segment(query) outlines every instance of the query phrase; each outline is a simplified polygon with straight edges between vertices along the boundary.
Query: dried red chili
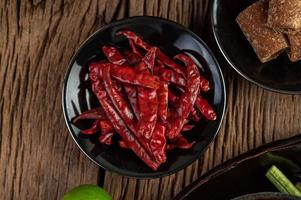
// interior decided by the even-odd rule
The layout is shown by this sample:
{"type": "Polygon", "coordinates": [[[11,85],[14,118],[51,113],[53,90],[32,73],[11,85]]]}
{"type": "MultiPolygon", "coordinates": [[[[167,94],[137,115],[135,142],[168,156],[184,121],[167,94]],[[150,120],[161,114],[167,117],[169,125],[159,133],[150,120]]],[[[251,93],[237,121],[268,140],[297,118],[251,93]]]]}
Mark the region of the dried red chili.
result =
{"type": "Polygon", "coordinates": [[[130,149],[130,147],[122,140],[119,141],[119,146],[122,148],[126,149],[130,149]]]}
{"type": "Polygon", "coordinates": [[[81,133],[86,134],[84,135],[89,135],[94,134],[98,131],[100,130],[99,121],[100,120],[95,120],[92,125],[89,129],[81,130],[81,133]]]}
{"type": "Polygon", "coordinates": [[[210,84],[208,80],[206,79],[201,75],[200,76],[200,90],[204,92],[208,92],[210,89],[210,84]]]}
{"type": "Polygon", "coordinates": [[[155,66],[154,70],[154,74],[160,77],[161,80],[172,83],[177,85],[185,87],[184,86],[186,85],[186,81],[184,77],[179,74],[171,70],[164,68],[164,67],[160,60],[157,61],[158,64],[155,66]]]}
{"type": "Polygon", "coordinates": [[[131,148],[135,154],[151,168],[154,170],[158,169],[159,164],[155,162],[152,158],[140,143],[137,138],[133,135],[115,109],[113,105],[108,98],[105,90],[103,85],[101,84],[101,80],[97,79],[95,79],[92,83],[92,89],[93,91],[96,95],[108,118],[111,122],[113,124],[114,128],[116,131],[122,138],[131,148]]]}
{"type": "Polygon", "coordinates": [[[201,116],[198,111],[194,108],[192,108],[192,110],[190,114],[190,118],[195,122],[198,122],[201,118],[201,116]]]}
{"type": "Polygon", "coordinates": [[[110,62],[111,63],[118,65],[121,65],[125,63],[126,61],[126,60],[115,47],[107,46],[103,46],[102,48],[103,52],[107,58],[110,62]]]}
{"type": "Polygon", "coordinates": [[[165,131],[166,127],[162,124],[159,121],[156,125],[152,135],[152,137],[150,141],[150,146],[153,152],[155,158],[157,162],[161,164],[162,163],[166,162],[166,155],[165,151],[166,145],[165,131]]]}
{"type": "Polygon", "coordinates": [[[109,120],[103,120],[99,122],[99,125],[101,130],[101,134],[106,134],[114,131],[114,128],[112,124],[109,120]]]}
{"type": "Polygon", "coordinates": [[[99,137],[99,142],[102,144],[111,145],[112,143],[112,138],[115,133],[113,132],[107,132],[109,133],[101,134],[99,137]]]}
{"type": "Polygon", "coordinates": [[[184,132],[192,130],[195,126],[194,124],[185,124],[182,130],[182,132],[184,132]]]}
{"type": "Polygon", "coordinates": [[[175,144],[176,148],[185,149],[189,149],[196,143],[194,142],[189,143],[185,137],[183,137],[180,133],[179,135],[171,141],[175,144]]]}
{"type": "Polygon", "coordinates": [[[187,82],[184,93],[182,93],[178,103],[177,112],[178,116],[176,118],[172,118],[169,120],[170,126],[170,127],[172,127],[167,130],[167,136],[170,140],[178,136],[184,125],[185,121],[192,109],[196,99],[199,92],[200,81],[198,68],[197,67],[190,57],[184,54],[180,54],[175,57],[175,58],[180,60],[184,62],[186,66],[187,70],[187,82]]]}
{"type": "Polygon", "coordinates": [[[213,109],[209,104],[206,99],[203,98],[199,96],[196,101],[195,104],[196,106],[204,117],[209,120],[216,120],[217,116],[213,109]]]}
{"type": "Polygon", "coordinates": [[[86,111],[75,117],[72,121],[74,123],[75,123],[80,120],[85,119],[98,119],[102,120],[107,119],[103,110],[101,107],[97,107],[99,108],[96,108],[86,111]]]}
{"type": "Polygon", "coordinates": [[[100,100],[102,106],[106,112],[106,113],[108,117],[111,121],[115,129],[120,135],[124,141],[128,144],[136,155],[142,159],[145,163],[146,164],[154,170],[158,168],[159,164],[154,161],[144,148],[139,142],[137,138],[130,132],[125,124],[116,111],[113,107],[108,101],[109,100],[105,98],[104,94],[100,94],[99,96],[101,97],[100,100]]]}
{"type": "Polygon", "coordinates": [[[163,123],[165,122],[167,118],[168,104],[168,84],[166,83],[162,83],[162,86],[158,89],[157,93],[158,99],[158,109],[157,113],[159,118],[161,121],[160,123],[158,120],[154,129],[152,137],[150,141],[150,145],[156,159],[157,163],[162,163],[166,162],[166,151],[165,153],[166,145],[166,141],[165,134],[166,128],[163,123]]]}
{"type": "Polygon", "coordinates": [[[136,47],[133,41],[131,40],[129,40],[129,44],[132,51],[132,52],[141,58],[142,58],[142,55],[141,54],[136,47]]]}
{"type": "Polygon", "coordinates": [[[192,129],[196,124],[191,124],[192,121],[196,122],[200,120],[201,114],[206,118],[212,120],[216,119],[216,114],[206,100],[197,95],[201,92],[207,92],[210,88],[209,81],[199,74],[198,68],[192,59],[188,56],[184,54],[179,54],[174,58],[181,60],[186,66],[186,73],[183,67],[168,57],[156,47],[151,46],[145,42],[134,33],[130,31],[122,31],[117,34],[124,34],[128,39],[131,51],[124,50],[125,58],[115,47],[105,46],[102,49],[109,62],[105,61],[100,61],[89,65],[89,75],[92,85],[92,90],[96,95],[101,105],[100,111],[92,110],[84,113],[74,119],[75,121],[81,119],[97,119],[91,128],[83,131],[88,134],[92,134],[100,130],[99,142],[107,145],[111,145],[113,136],[116,132],[122,137],[118,144],[122,148],[129,148],[149,166],[156,171],[157,167],[166,161],[166,151],[176,148],[185,149],[190,149],[195,142],[189,142],[182,136],[181,132],[188,131],[192,129]],[[145,50],[146,53],[143,58],[137,47],[145,50]],[[174,144],[167,144],[166,138],[174,144]]]}
{"type": "Polygon", "coordinates": [[[119,92],[115,89],[114,84],[114,83],[111,78],[110,73],[110,65],[107,65],[102,68],[102,76],[104,85],[109,97],[110,97],[111,100],[117,111],[120,115],[131,131],[135,132],[136,130],[136,124],[133,113],[130,107],[125,99],[123,99],[119,92]]]}
{"type": "MultiPolygon", "coordinates": [[[[135,44],[141,48],[146,50],[147,51],[148,51],[153,47],[151,46],[145,42],[138,36],[133,32],[131,31],[120,31],[115,34],[117,35],[123,35],[134,42],[134,44],[135,44]]],[[[164,64],[172,69],[178,73],[183,75],[185,77],[184,69],[179,65],[176,63],[166,55],[159,49],[158,50],[157,55],[158,57],[164,64]]]]}
{"type": "Polygon", "coordinates": [[[124,88],[130,103],[133,111],[137,119],[139,120],[140,117],[139,116],[138,99],[137,99],[138,97],[137,92],[137,88],[135,86],[129,85],[125,85],[124,88]]]}
{"type": "Polygon", "coordinates": [[[141,62],[142,57],[130,51],[126,50],[124,52],[125,58],[126,58],[128,63],[132,66],[136,66],[137,64],[141,62]]]}
{"type": "Polygon", "coordinates": [[[145,70],[149,69],[150,72],[153,73],[155,62],[156,56],[158,49],[159,48],[153,47],[145,54],[145,55],[142,59],[142,60],[141,64],[146,66],[137,70],[145,70]]]}
{"type": "MultiPolygon", "coordinates": [[[[138,114],[137,95],[137,90],[135,86],[129,85],[125,85],[124,88],[129,100],[134,113],[137,118],[138,120],[139,118],[138,114]]],[[[116,48],[112,47],[110,49],[107,47],[103,47],[104,52],[110,62],[117,65],[121,65],[126,62],[124,62],[124,58],[121,54],[116,48]],[[107,52],[104,51],[106,50],[107,52]]],[[[113,85],[117,86],[116,88],[120,93],[121,94],[122,87],[118,87],[118,83],[113,85]]],[[[136,59],[137,58],[129,57],[128,60],[130,62],[137,62],[131,59],[136,59]]],[[[137,53],[133,53],[133,54],[138,56],[141,61],[141,57],[140,53],[139,56],[136,51],[138,51],[135,49],[135,52],[137,53]]],[[[132,48],[134,48],[136,47],[134,45],[132,48]]]]}
{"type": "MultiPolygon", "coordinates": [[[[138,103],[140,112],[138,125],[137,126],[137,131],[138,137],[142,136],[149,140],[152,136],[153,131],[155,127],[157,119],[157,111],[158,107],[157,92],[156,90],[142,87],[138,87],[138,103]]],[[[151,48],[147,53],[142,60],[142,62],[136,66],[137,70],[141,71],[145,73],[149,73],[148,69],[149,70],[152,69],[154,64],[156,54],[156,50],[155,48],[151,48]]]]}
{"type": "Polygon", "coordinates": [[[133,68],[126,66],[118,67],[114,67],[113,65],[112,73],[111,73],[114,78],[124,83],[131,84],[135,85],[149,88],[154,89],[158,89],[159,86],[160,88],[160,82],[157,77],[149,74],[145,72],[136,72],[133,68]]]}
{"type": "Polygon", "coordinates": [[[169,93],[168,88],[168,84],[163,82],[161,86],[157,91],[158,103],[158,117],[163,121],[165,121],[167,119],[168,103],[168,99],[169,93]]]}

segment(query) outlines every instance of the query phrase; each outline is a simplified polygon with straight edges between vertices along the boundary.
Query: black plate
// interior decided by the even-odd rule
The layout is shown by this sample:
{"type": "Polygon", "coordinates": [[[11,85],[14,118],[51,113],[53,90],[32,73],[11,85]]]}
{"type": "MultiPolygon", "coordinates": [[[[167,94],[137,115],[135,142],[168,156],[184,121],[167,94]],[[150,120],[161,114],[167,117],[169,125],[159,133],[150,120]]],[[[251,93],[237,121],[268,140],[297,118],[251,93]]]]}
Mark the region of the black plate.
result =
{"type": "Polygon", "coordinates": [[[301,135],[288,139],[272,143],[251,151],[231,160],[212,170],[183,190],[174,200],[193,200],[202,197],[202,199],[219,200],[229,200],[244,195],[265,192],[279,192],[269,181],[265,176],[266,171],[273,165],[276,165],[293,183],[301,182],[301,135]]]}
{"type": "MultiPolygon", "coordinates": [[[[79,49],[71,61],[65,79],[63,91],[63,107],[65,118],[69,131],[81,150],[93,161],[100,166],[111,171],[127,176],[148,178],[155,177],[159,177],[171,174],[185,167],[200,157],[205,148],[209,145],[216,135],[221,124],[225,109],[225,90],[223,77],[217,62],[209,49],[204,42],[193,33],[181,26],[173,22],[158,18],[152,17],[134,17],[115,22],[102,28],[89,37],[79,49]],[[80,134],[80,130],[70,122],[72,118],[82,112],[94,107],[98,106],[98,101],[91,91],[87,75],[87,65],[89,61],[103,58],[100,48],[102,44],[112,44],[121,47],[127,47],[127,40],[122,37],[115,37],[116,31],[126,28],[132,30],[143,37],[148,42],[159,47],[170,56],[173,56],[181,51],[188,53],[204,66],[199,68],[211,82],[214,89],[205,96],[213,104],[218,116],[217,120],[212,122],[207,123],[203,121],[196,126],[187,136],[191,140],[196,140],[197,142],[191,150],[185,151],[178,150],[168,155],[168,161],[155,172],[150,169],[129,150],[120,149],[117,145],[107,146],[98,144],[97,137],[85,137],[80,134]],[[204,59],[199,55],[202,55],[204,59]]],[[[82,128],[88,126],[88,124],[83,124],[82,128]]]]}
{"type": "Polygon", "coordinates": [[[301,62],[296,62],[294,63],[289,60],[287,55],[284,53],[276,59],[266,63],[261,63],[247,40],[240,29],[235,20],[239,13],[258,0],[213,0],[211,7],[211,27],[218,46],[223,55],[230,65],[241,75],[248,80],[264,88],[277,92],[293,94],[301,94],[301,62]]]}

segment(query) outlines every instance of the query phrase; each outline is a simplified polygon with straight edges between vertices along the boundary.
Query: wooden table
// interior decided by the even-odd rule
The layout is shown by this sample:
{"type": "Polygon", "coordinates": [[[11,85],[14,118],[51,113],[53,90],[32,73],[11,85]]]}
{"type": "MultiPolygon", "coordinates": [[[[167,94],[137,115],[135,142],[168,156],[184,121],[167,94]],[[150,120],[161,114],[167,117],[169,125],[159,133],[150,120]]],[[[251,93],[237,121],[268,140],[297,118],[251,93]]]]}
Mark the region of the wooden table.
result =
{"type": "Polygon", "coordinates": [[[2,199],[59,199],[61,195],[74,186],[81,184],[100,184],[116,199],[169,199],[174,196],[186,186],[213,167],[231,158],[265,143],[295,135],[301,132],[301,96],[284,95],[266,91],[244,80],[220,60],[221,66],[224,72],[226,81],[228,98],[226,116],[219,134],[215,141],[206,152],[204,156],[185,169],[168,177],[150,180],[139,180],[123,177],[100,169],[82,154],[68,133],[63,117],[61,102],[61,92],[64,74],[67,69],[67,65],[72,55],[82,42],[92,33],[103,25],[128,16],[143,15],[154,15],[170,19],[182,24],[202,36],[209,0],[88,0],[84,1],[54,0],[43,1],[39,0],[24,1],[10,0],[1,0],[0,5],[0,132],[0,182],[1,186],[0,195],[2,199]]]}

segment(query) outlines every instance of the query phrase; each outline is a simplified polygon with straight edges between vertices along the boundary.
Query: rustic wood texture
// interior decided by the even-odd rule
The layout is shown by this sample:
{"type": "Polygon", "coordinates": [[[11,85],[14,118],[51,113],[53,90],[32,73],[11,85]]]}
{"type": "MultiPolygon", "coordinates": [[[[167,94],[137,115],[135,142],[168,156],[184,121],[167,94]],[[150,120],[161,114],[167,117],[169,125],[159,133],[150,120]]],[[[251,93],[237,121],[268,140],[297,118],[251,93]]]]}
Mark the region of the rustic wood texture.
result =
{"type": "Polygon", "coordinates": [[[37,1],[1,0],[0,5],[0,135],[0,182],[1,186],[0,195],[2,199],[57,199],[69,189],[79,184],[103,182],[104,177],[104,188],[116,199],[169,199],[174,196],[195,179],[215,166],[233,157],[265,143],[295,135],[301,132],[301,96],[283,95],[266,91],[240,78],[226,65],[221,66],[225,72],[228,96],[226,117],[218,136],[202,158],[180,172],[165,178],[149,180],[138,180],[124,177],[108,172],[104,176],[98,177],[99,169],[81,153],[69,135],[64,122],[61,106],[61,91],[64,74],[71,56],[82,41],[98,28],[114,20],[137,15],[154,15],[174,20],[201,35],[204,26],[209,0],[95,0],[79,1],[57,0],[37,1]]]}

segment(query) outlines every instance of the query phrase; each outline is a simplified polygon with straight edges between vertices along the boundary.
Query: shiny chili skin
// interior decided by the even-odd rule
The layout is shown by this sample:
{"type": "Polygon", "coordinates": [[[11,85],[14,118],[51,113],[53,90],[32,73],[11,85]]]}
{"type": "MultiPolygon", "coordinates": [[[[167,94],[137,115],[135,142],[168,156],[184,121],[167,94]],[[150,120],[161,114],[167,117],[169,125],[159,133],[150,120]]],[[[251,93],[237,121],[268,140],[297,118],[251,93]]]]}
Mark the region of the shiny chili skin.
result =
{"type": "Polygon", "coordinates": [[[99,125],[101,130],[101,134],[106,134],[110,132],[113,132],[114,130],[114,128],[112,124],[109,120],[103,120],[99,122],[99,125]]]}
{"type": "Polygon", "coordinates": [[[139,63],[135,66],[135,70],[138,72],[144,72],[150,74],[151,71],[152,73],[154,66],[155,60],[157,48],[151,48],[145,55],[142,59],[140,63],[139,63]]]}
{"type": "MultiPolygon", "coordinates": [[[[138,103],[140,112],[138,125],[137,126],[137,133],[139,137],[144,136],[148,141],[152,136],[152,134],[156,124],[157,120],[158,102],[157,95],[157,91],[153,89],[150,89],[142,87],[138,87],[138,103]]],[[[142,62],[136,66],[136,70],[146,73],[149,73],[149,70],[152,69],[155,61],[156,52],[156,48],[151,48],[146,54],[142,60],[142,62]]]]}
{"type": "Polygon", "coordinates": [[[172,83],[177,85],[185,87],[184,86],[186,85],[186,81],[184,77],[183,79],[183,76],[171,70],[164,68],[164,67],[160,60],[158,60],[156,66],[155,64],[154,73],[155,75],[159,76],[161,80],[172,83]]]}
{"type": "Polygon", "coordinates": [[[131,48],[131,51],[126,50],[124,53],[125,53],[125,56],[128,61],[130,65],[135,66],[140,62],[141,62],[142,58],[142,56],[136,47],[132,40],[129,40],[129,44],[131,48]]]}
{"type": "Polygon", "coordinates": [[[142,55],[141,54],[136,47],[133,41],[131,40],[129,40],[129,44],[132,51],[132,52],[141,58],[142,58],[142,55]]]}
{"type": "MultiPolygon", "coordinates": [[[[152,73],[153,73],[155,62],[156,56],[158,49],[159,48],[153,47],[145,54],[145,55],[142,59],[143,62],[140,62],[146,65],[144,66],[152,73]]],[[[145,69],[141,69],[139,70],[143,70],[145,69]]]]}
{"type": "Polygon", "coordinates": [[[163,124],[166,120],[167,118],[168,104],[168,84],[166,83],[162,83],[161,87],[157,90],[158,102],[158,109],[157,114],[159,119],[158,119],[154,129],[150,143],[151,148],[158,163],[162,163],[166,162],[166,151],[165,153],[166,145],[166,139],[165,135],[166,129],[165,125],[163,124]]]}
{"type": "Polygon", "coordinates": [[[158,103],[158,117],[163,121],[165,121],[167,119],[168,105],[168,97],[169,93],[168,88],[168,84],[163,82],[161,86],[157,91],[158,103]]]}
{"type": "MultiPolygon", "coordinates": [[[[171,90],[169,90],[168,97],[168,99],[171,105],[175,107],[177,107],[179,102],[179,97],[171,90]]],[[[188,117],[194,121],[194,122],[198,122],[201,118],[201,117],[197,110],[193,107],[191,110],[190,115],[189,113],[190,117],[188,117]]],[[[183,90],[182,92],[184,92],[183,90]]],[[[198,96],[197,98],[199,98],[198,96]]]]}
{"type": "MultiPolygon", "coordinates": [[[[148,73],[144,72],[137,72],[136,70],[129,66],[125,65],[119,66],[121,65],[113,64],[113,63],[109,66],[111,66],[111,73],[113,77],[121,82],[140,86],[149,88],[156,89],[161,86],[160,85],[160,81],[156,78],[158,77],[153,76],[148,73]]],[[[99,63],[91,63],[89,66],[90,72],[91,72],[93,72],[91,76],[91,73],[90,74],[90,78],[92,80],[96,78],[93,76],[93,74],[96,74],[102,76],[102,72],[100,69],[110,64],[108,63],[97,62],[99,63]]],[[[121,60],[117,60],[118,64],[121,60]]],[[[118,58],[120,59],[121,54],[118,58]]],[[[116,50],[116,52],[118,52],[119,53],[120,52],[116,50]]]]}
{"type": "Polygon", "coordinates": [[[123,35],[130,41],[132,40],[133,43],[143,49],[147,51],[150,50],[151,46],[145,42],[138,36],[133,32],[128,30],[122,30],[124,31],[119,31],[115,34],[118,35],[116,36],[123,35]]]}
{"type": "MultiPolygon", "coordinates": [[[[134,32],[125,30],[126,31],[120,31],[115,34],[118,35],[123,35],[128,38],[128,39],[133,41],[136,45],[145,50],[148,51],[153,47],[151,46],[145,42],[137,35],[134,32]]],[[[183,68],[172,60],[159,49],[158,48],[157,54],[158,58],[167,66],[185,77],[185,73],[183,68]]]]}
{"type": "Polygon", "coordinates": [[[119,141],[119,146],[122,148],[126,149],[130,149],[130,147],[122,140],[119,141]]]}
{"type": "Polygon", "coordinates": [[[90,80],[92,83],[98,81],[99,81],[99,76],[102,76],[102,72],[101,70],[102,66],[107,65],[107,63],[97,62],[93,63],[90,63],[89,66],[89,76],[90,80]]]}
{"type": "Polygon", "coordinates": [[[158,121],[153,132],[152,137],[150,141],[150,146],[157,162],[161,164],[161,163],[165,163],[167,158],[166,157],[165,148],[166,150],[166,144],[165,131],[166,127],[162,124],[159,122],[158,121]]]}
{"type": "MultiPolygon", "coordinates": [[[[116,131],[122,138],[131,148],[136,155],[146,164],[151,168],[156,171],[159,165],[159,164],[155,162],[138,140],[128,128],[116,110],[111,102],[108,97],[105,89],[101,82],[101,80],[94,79],[92,83],[92,89],[93,91],[96,95],[108,118],[110,120],[116,131]]],[[[95,75],[94,73],[92,76],[95,75]]]]}
{"type": "MultiPolygon", "coordinates": [[[[123,119],[126,124],[129,128],[139,140],[144,147],[146,149],[150,156],[153,156],[151,149],[149,145],[146,140],[144,140],[149,138],[147,134],[151,134],[153,130],[154,124],[153,126],[154,121],[149,121],[148,120],[149,124],[141,126],[140,123],[146,121],[148,116],[143,116],[145,120],[141,120],[141,112],[140,103],[142,102],[138,102],[140,110],[140,119],[138,124],[134,117],[134,115],[129,104],[127,102],[118,92],[119,91],[114,90],[114,82],[112,82],[110,75],[110,65],[106,65],[102,67],[102,72],[103,82],[106,90],[111,100],[117,111],[123,119]],[[142,132],[145,137],[145,139],[141,137],[142,132]]],[[[151,96],[144,96],[144,98],[148,98],[148,103],[152,103],[153,101],[152,97],[152,93],[151,96]]],[[[142,96],[146,94],[147,93],[142,93],[142,92],[138,94],[142,96]]],[[[149,88],[144,88],[142,89],[155,91],[157,90],[147,89],[149,88]]],[[[152,106],[156,108],[156,104],[152,106]]],[[[144,105],[144,109],[148,108],[144,105]]],[[[139,87],[138,90],[139,92],[139,87]]],[[[139,95],[138,98],[139,100],[139,95]]]]}
{"type": "Polygon", "coordinates": [[[131,105],[133,111],[137,119],[139,120],[140,116],[139,118],[139,112],[138,101],[137,97],[138,99],[137,88],[135,86],[129,85],[125,85],[124,88],[127,95],[127,97],[131,105]]]}
{"type": "Polygon", "coordinates": [[[145,72],[138,72],[134,69],[128,66],[122,65],[124,66],[117,67],[113,67],[112,72],[113,73],[111,73],[114,78],[124,83],[145,87],[153,89],[158,89],[159,86],[160,88],[160,82],[157,78],[157,77],[145,72]]]}
{"type": "Polygon", "coordinates": [[[201,118],[201,116],[197,110],[193,107],[191,113],[190,112],[190,117],[194,122],[198,122],[201,118]]]}
{"type": "Polygon", "coordinates": [[[184,132],[189,131],[195,127],[195,125],[193,124],[185,124],[183,127],[182,132],[184,132]]]}
{"type": "Polygon", "coordinates": [[[169,139],[172,139],[178,136],[183,127],[185,123],[184,124],[185,121],[192,109],[196,99],[199,93],[200,80],[198,68],[197,67],[190,57],[184,54],[180,54],[175,57],[176,58],[181,60],[185,63],[187,71],[187,82],[184,93],[181,94],[177,108],[177,117],[169,119],[170,127],[172,127],[167,130],[167,134],[166,134],[169,139]]]}
{"type": "Polygon", "coordinates": [[[134,115],[129,104],[128,103],[120,94],[115,88],[114,85],[114,83],[111,78],[110,73],[110,65],[105,65],[107,66],[102,67],[102,73],[103,83],[107,92],[107,93],[116,109],[119,114],[130,129],[131,131],[135,132],[136,130],[136,122],[134,118],[134,115]]]}
{"type": "Polygon", "coordinates": [[[139,142],[137,138],[131,133],[112,105],[108,102],[108,99],[104,99],[103,94],[100,94],[101,97],[100,102],[106,113],[108,117],[111,121],[115,129],[120,135],[124,141],[128,144],[136,155],[140,158],[150,167],[154,170],[157,170],[159,164],[154,161],[144,148],[139,142]]]}
{"type": "Polygon", "coordinates": [[[201,75],[200,76],[200,91],[207,92],[210,90],[210,84],[208,80],[204,77],[201,75]]]}
{"type": "Polygon", "coordinates": [[[112,138],[115,133],[113,132],[107,132],[109,133],[102,134],[98,137],[100,138],[98,139],[101,144],[111,145],[112,143],[112,138]]]}
{"type": "MultiPolygon", "coordinates": [[[[127,97],[129,100],[134,113],[138,120],[139,118],[137,100],[137,90],[135,86],[131,85],[124,85],[124,88],[127,95],[127,97]]],[[[115,53],[110,53],[113,54],[113,59],[109,60],[111,63],[111,60],[115,61],[115,64],[113,61],[112,63],[117,65],[121,65],[126,62],[124,62],[124,58],[121,54],[116,48],[112,47],[111,46],[111,51],[115,53]]],[[[118,89],[120,93],[118,94],[124,94],[121,92],[122,88],[121,86],[116,88],[117,89],[118,89]]],[[[133,53],[131,54],[137,55],[140,59],[141,62],[141,56],[140,54],[138,55],[133,53]]],[[[105,53],[108,58],[110,57],[110,54],[108,53],[106,54],[104,50],[104,53],[105,53]]],[[[134,62],[133,60],[129,60],[134,58],[129,58],[128,61],[130,62],[134,62]]],[[[115,84],[113,85],[118,86],[118,84],[115,84]]],[[[136,48],[135,51],[137,51],[136,48]]],[[[104,47],[102,48],[104,49],[104,47]]]]}
{"type": "Polygon", "coordinates": [[[142,57],[130,51],[126,50],[124,52],[125,58],[126,58],[128,63],[132,66],[134,66],[141,62],[142,57]]]}
{"type": "Polygon", "coordinates": [[[185,137],[183,137],[180,133],[179,135],[171,141],[175,144],[176,148],[183,149],[188,149],[192,148],[192,146],[196,143],[194,142],[189,143],[185,137]]]}
{"type": "Polygon", "coordinates": [[[209,120],[216,120],[217,116],[215,112],[211,106],[209,105],[208,101],[200,96],[196,99],[195,106],[196,104],[196,106],[204,117],[209,120]]]}
{"type": "MultiPolygon", "coordinates": [[[[192,108],[190,115],[191,115],[193,121],[197,122],[199,121],[201,117],[196,110],[197,108],[205,118],[209,120],[216,120],[216,114],[213,109],[209,104],[206,99],[205,99],[200,96],[198,96],[195,102],[195,108],[192,108]]],[[[170,92],[168,97],[173,104],[178,101],[177,96],[171,92],[170,92]]],[[[182,92],[184,92],[184,90],[182,88],[178,87],[176,88],[182,92]]],[[[186,60],[186,62],[194,62],[192,61],[186,60]]],[[[202,90],[201,86],[200,89],[201,90],[202,90]]],[[[201,85],[201,80],[200,83],[201,85]]]]}
{"type": "Polygon", "coordinates": [[[107,118],[102,108],[100,107],[92,109],[91,109],[82,113],[78,116],[77,116],[71,121],[74,123],[75,123],[79,120],[86,119],[98,119],[102,120],[107,119],[107,118]]]}
{"type": "Polygon", "coordinates": [[[168,93],[168,101],[174,106],[176,106],[179,100],[179,97],[171,90],[169,90],[168,93]]]}
{"type": "Polygon", "coordinates": [[[126,61],[126,60],[115,47],[109,46],[103,46],[102,48],[103,52],[109,61],[109,62],[117,65],[121,65],[125,63],[126,61]]]}
{"type": "MultiPolygon", "coordinates": [[[[200,121],[201,117],[200,113],[210,120],[215,120],[216,118],[216,114],[213,110],[211,106],[209,105],[207,101],[200,96],[198,96],[195,102],[195,104],[190,113],[190,118],[195,122],[196,122],[200,121]],[[201,112],[198,112],[199,111],[201,112]]],[[[168,98],[172,105],[176,106],[179,100],[178,96],[171,91],[173,90],[170,90],[169,94],[168,92],[168,98]]],[[[184,92],[184,90],[182,88],[178,87],[176,88],[182,92],[184,92]]]]}
{"type": "Polygon", "coordinates": [[[81,130],[81,134],[82,133],[86,135],[89,135],[94,134],[98,131],[100,130],[99,121],[101,120],[95,120],[92,125],[89,129],[81,130]]]}

